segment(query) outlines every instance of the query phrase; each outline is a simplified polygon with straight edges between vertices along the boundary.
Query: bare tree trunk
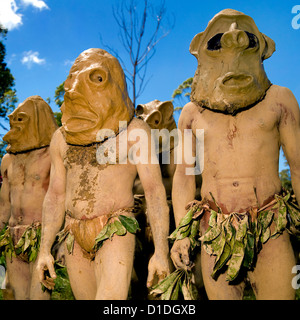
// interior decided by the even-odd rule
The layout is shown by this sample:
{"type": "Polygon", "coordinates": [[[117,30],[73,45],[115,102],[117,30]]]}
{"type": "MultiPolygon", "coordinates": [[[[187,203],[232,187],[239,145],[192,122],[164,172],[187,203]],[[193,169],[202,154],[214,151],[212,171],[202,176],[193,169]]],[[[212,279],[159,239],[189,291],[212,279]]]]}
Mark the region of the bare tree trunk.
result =
{"type": "Polygon", "coordinates": [[[105,47],[115,55],[120,61],[124,69],[127,78],[132,88],[132,101],[135,108],[137,98],[140,96],[148,82],[146,78],[147,65],[155,53],[156,47],[160,40],[168,35],[172,27],[165,31],[162,27],[162,22],[166,15],[166,10],[164,0],[161,2],[160,6],[155,9],[153,5],[149,4],[148,0],[143,0],[143,9],[139,10],[138,4],[142,1],[130,0],[125,0],[120,2],[118,6],[113,8],[114,17],[119,27],[119,35],[121,43],[128,55],[131,67],[127,67],[117,52],[117,51],[106,45],[105,47]]]}

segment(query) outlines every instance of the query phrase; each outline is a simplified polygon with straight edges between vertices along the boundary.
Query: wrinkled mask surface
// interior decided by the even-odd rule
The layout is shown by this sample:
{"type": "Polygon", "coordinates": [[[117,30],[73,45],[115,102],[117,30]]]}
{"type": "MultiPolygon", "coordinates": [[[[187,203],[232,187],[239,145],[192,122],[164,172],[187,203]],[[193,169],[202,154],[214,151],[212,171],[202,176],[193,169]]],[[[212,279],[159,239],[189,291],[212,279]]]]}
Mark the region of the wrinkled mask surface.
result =
{"type": "Polygon", "coordinates": [[[136,116],[141,119],[148,123],[151,129],[167,129],[170,131],[176,128],[176,123],[174,117],[173,118],[174,107],[171,101],[162,102],[158,100],[154,100],[150,102],[145,104],[139,104],[136,109],[136,116]]]}
{"type": "Polygon", "coordinates": [[[269,58],[275,50],[275,42],[260,32],[251,17],[235,10],[227,9],[217,14],[209,23],[205,31],[196,35],[192,41],[190,47],[190,52],[198,59],[198,67],[193,80],[191,97],[191,101],[201,106],[231,114],[236,112],[241,109],[248,107],[263,99],[267,90],[271,84],[266,75],[263,65],[263,60],[269,58]]]}
{"type": "Polygon", "coordinates": [[[17,153],[29,151],[42,147],[49,146],[53,133],[58,128],[52,111],[49,105],[39,96],[31,96],[18,106],[9,116],[10,126],[10,131],[2,139],[8,143],[7,152],[12,153],[17,153]]]}
{"type": "MultiPolygon", "coordinates": [[[[169,101],[162,102],[158,100],[154,100],[150,102],[145,104],[139,104],[136,109],[136,114],[137,118],[141,119],[149,125],[151,129],[155,129],[159,130],[166,129],[170,132],[172,132],[172,130],[177,128],[175,120],[173,116],[174,109],[173,102],[169,101]]],[[[173,136],[169,139],[168,135],[164,141],[160,135],[159,137],[157,149],[159,153],[163,151],[168,151],[174,148],[175,141],[173,136]]],[[[158,135],[158,132],[153,133],[158,135]]]]}
{"type": "Polygon", "coordinates": [[[65,90],[64,103],[61,108],[62,114],[62,123],[65,133],[67,143],[75,145],[86,145],[97,142],[97,135],[100,129],[109,129],[117,133],[119,129],[119,121],[130,121],[134,113],[134,109],[127,92],[127,88],[124,73],[117,59],[105,51],[100,49],[89,49],[80,54],[71,68],[69,75],[65,82],[65,90]]]}

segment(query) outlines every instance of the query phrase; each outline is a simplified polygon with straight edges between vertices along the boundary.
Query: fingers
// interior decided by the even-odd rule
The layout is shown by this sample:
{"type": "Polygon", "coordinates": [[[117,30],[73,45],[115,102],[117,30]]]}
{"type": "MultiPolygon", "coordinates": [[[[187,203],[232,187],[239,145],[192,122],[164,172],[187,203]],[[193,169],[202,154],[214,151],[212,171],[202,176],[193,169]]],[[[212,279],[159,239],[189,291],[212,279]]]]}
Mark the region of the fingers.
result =
{"type": "Polygon", "coordinates": [[[190,270],[192,265],[189,256],[189,252],[190,244],[188,240],[188,242],[186,241],[180,240],[177,242],[175,242],[173,247],[171,250],[171,258],[176,268],[181,269],[190,270]]]}
{"type": "Polygon", "coordinates": [[[158,282],[159,282],[166,278],[167,274],[167,272],[162,272],[162,273],[158,275],[158,282]]]}
{"type": "Polygon", "coordinates": [[[50,276],[52,279],[56,279],[57,276],[54,268],[54,263],[52,262],[47,264],[47,268],[49,272],[50,276]]]}
{"type": "Polygon", "coordinates": [[[154,280],[154,276],[155,276],[154,272],[151,272],[149,271],[147,279],[147,288],[149,288],[153,286],[154,280]]]}
{"type": "Polygon", "coordinates": [[[37,271],[39,274],[39,280],[47,289],[52,290],[53,290],[55,285],[54,278],[55,280],[57,276],[56,275],[54,267],[53,259],[46,258],[44,261],[44,259],[39,262],[37,267],[37,271]],[[47,275],[49,274],[50,276],[47,275]]]}
{"type": "Polygon", "coordinates": [[[51,278],[47,276],[46,277],[46,278],[40,282],[49,290],[54,290],[55,284],[54,280],[51,278]]]}

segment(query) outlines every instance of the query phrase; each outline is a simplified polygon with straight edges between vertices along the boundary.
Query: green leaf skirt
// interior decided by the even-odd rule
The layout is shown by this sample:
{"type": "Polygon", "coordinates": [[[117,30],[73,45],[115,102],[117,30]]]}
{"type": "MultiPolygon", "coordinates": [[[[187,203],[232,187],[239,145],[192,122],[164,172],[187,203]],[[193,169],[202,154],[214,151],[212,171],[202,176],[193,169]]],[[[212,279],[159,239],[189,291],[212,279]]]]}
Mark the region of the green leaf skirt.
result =
{"type": "Polygon", "coordinates": [[[257,255],[268,240],[277,238],[286,230],[291,234],[299,236],[300,224],[300,210],[295,201],[292,199],[291,194],[286,191],[280,195],[275,195],[273,200],[261,208],[253,208],[241,213],[233,212],[229,214],[224,214],[219,206],[215,203],[217,211],[212,209],[208,200],[194,201],[187,206],[188,213],[181,220],[179,225],[176,229],[170,236],[171,241],[179,240],[188,237],[191,243],[191,255],[194,249],[202,243],[202,248],[209,254],[215,256],[215,264],[211,275],[215,280],[220,272],[227,271],[226,280],[231,281],[235,280],[243,267],[249,270],[254,268],[257,255]],[[199,227],[201,218],[206,211],[210,214],[208,227],[202,235],[199,227]]]}
{"type": "Polygon", "coordinates": [[[12,259],[12,257],[17,257],[21,260],[25,262],[34,262],[37,257],[40,245],[41,233],[41,223],[37,222],[28,225],[22,225],[14,227],[11,227],[7,225],[0,231],[0,255],[6,258],[12,259]],[[21,234],[21,236],[18,235],[21,234]]]}

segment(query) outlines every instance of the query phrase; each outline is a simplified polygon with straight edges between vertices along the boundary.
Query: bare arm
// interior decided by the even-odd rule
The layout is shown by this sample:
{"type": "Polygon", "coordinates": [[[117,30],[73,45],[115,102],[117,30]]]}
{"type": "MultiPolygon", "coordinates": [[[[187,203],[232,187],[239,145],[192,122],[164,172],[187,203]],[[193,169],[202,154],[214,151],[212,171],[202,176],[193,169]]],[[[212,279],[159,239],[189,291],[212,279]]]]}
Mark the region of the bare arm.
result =
{"type": "MultiPolygon", "coordinates": [[[[38,269],[41,282],[44,280],[44,271],[48,269],[52,278],[56,277],[53,266],[54,260],[51,254],[51,248],[55,240],[57,234],[61,228],[64,220],[65,212],[66,172],[60,152],[60,147],[64,142],[62,139],[60,131],[56,131],[53,136],[50,146],[51,165],[50,180],[49,187],[45,197],[43,205],[42,224],[42,231],[38,269]]],[[[47,283],[43,283],[47,288],[47,283]]]]}
{"type": "Polygon", "coordinates": [[[281,105],[285,107],[282,108],[280,123],[279,127],[280,137],[280,141],[284,152],[290,167],[292,186],[296,196],[298,203],[300,203],[300,113],[299,106],[294,96],[290,90],[285,88],[281,88],[280,96],[279,97],[282,101],[281,105]]]}
{"type": "MultiPolygon", "coordinates": [[[[195,164],[188,164],[185,162],[186,158],[184,152],[185,149],[184,132],[185,129],[189,129],[186,123],[190,123],[190,117],[189,113],[185,107],[181,114],[179,119],[178,128],[181,132],[182,136],[182,145],[178,148],[182,155],[182,162],[176,166],[173,182],[172,194],[172,198],[175,220],[177,226],[182,218],[185,216],[186,212],[185,208],[188,203],[194,200],[195,196],[196,189],[195,176],[186,174],[186,169],[190,168],[195,166],[195,164]]],[[[196,147],[194,134],[192,140],[192,151],[193,157],[195,154],[195,149],[196,147]]]]}
{"type": "MultiPolygon", "coordinates": [[[[190,168],[195,166],[195,164],[187,164],[185,161],[186,158],[184,152],[185,149],[184,132],[185,129],[190,129],[186,123],[191,123],[191,120],[187,106],[183,109],[179,119],[178,129],[182,132],[182,144],[179,148],[179,150],[182,154],[182,160],[181,164],[177,164],[175,173],[174,175],[172,193],[172,199],[175,221],[177,227],[181,220],[186,214],[185,208],[187,204],[195,199],[196,186],[195,177],[194,175],[186,175],[186,169],[190,168]]],[[[171,250],[171,257],[174,264],[177,268],[185,268],[190,265],[189,254],[190,243],[188,238],[183,239],[175,242],[171,250]]],[[[196,142],[193,134],[192,141],[192,155],[195,155],[196,142]]]]}
{"type": "Polygon", "coordinates": [[[8,183],[7,171],[9,166],[11,162],[11,156],[7,153],[3,158],[1,164],[1,175],[3,180],[2,183],[0,195],[0,230],[2,230],[4,226],[8,221],[10,217],[11,213],[10,194],[9,181],[8,183]]]}
{"type": "Polygon", "coordinates": [[[136,165],[140,180],[144,190],[147,206],[147,211],[150,224],[153,235],[155,250],[154,254],[149,263],[149,271],[147,283],[148,287],[153,284],[155,273],[161,281],[170,271],[169,268],[169,262],[168,258],[169,252],[168,242],[169,228],[169,208],[166,199],[166,193],[162,181],[161,173],[159,164],[151,164],[151,148],[150,127],[143,125],[142,129],[147,132],[148,138],[148,145],[144,144],[142,147],[148,148],[148,160],[146,164],[138,163],[136,165]]]}

